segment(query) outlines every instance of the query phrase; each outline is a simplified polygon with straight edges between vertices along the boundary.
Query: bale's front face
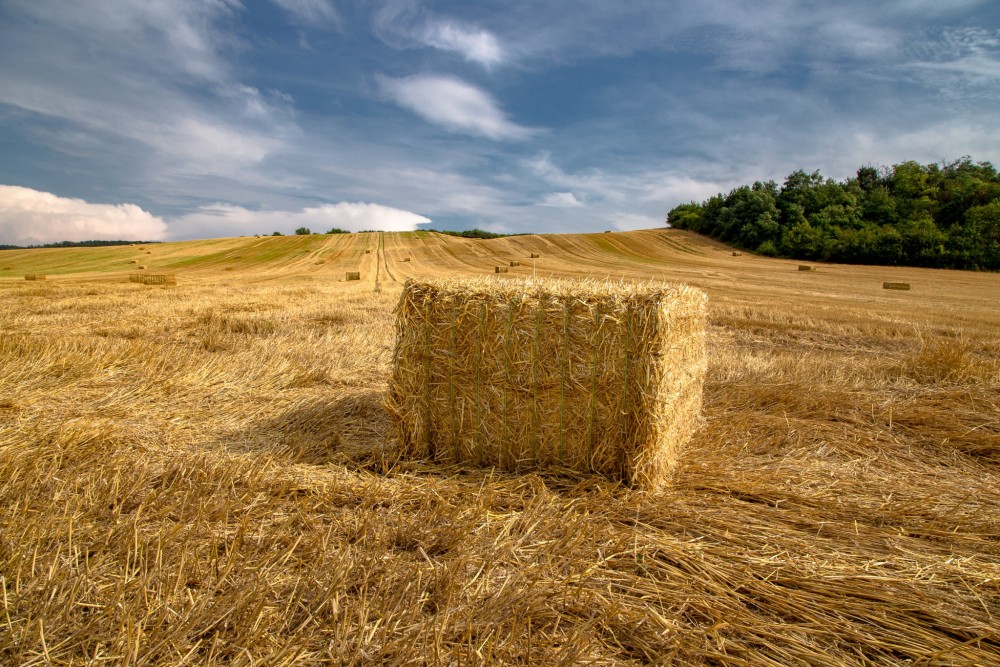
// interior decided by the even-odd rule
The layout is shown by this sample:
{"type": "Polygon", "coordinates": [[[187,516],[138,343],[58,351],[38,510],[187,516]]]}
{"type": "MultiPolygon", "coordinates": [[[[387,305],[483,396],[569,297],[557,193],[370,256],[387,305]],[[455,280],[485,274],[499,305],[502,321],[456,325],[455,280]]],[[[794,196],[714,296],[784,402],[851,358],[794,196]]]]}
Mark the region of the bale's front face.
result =
{"type": "Polygon", "coordinates": [[[409,455],[472,462],[509,469],[562,468],[593,472],[641,486],[656,486],[669,475],[678,451],[697,423],[705,368],[705,294],[686,287],[547,280],[486,282],[472,278],[407,283],[398,308],[395,364],[387,404],[398,419],[401,445],[409,455]]]}

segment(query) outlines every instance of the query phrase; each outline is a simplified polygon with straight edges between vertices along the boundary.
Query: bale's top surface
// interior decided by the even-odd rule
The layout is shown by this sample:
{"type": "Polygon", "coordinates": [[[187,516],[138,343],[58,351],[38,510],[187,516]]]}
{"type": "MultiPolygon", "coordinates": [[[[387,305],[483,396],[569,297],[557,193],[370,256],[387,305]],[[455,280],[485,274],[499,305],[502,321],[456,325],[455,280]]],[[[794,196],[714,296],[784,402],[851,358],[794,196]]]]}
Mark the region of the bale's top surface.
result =
{"type": "Polygon", "coordinates": [[[478,297],[494,300],[507,300],[531,298],[542,294],[555,299],[578,299],[584,302],[610,300],[640,301],[675,297],[690,292],[701,291],[684,285],[659,281],[625,281],[536,277],[490,279],[474,276],[459,276],[407,281],[407,288],[443,295],[455,294],[473,298],[478,297]]]}

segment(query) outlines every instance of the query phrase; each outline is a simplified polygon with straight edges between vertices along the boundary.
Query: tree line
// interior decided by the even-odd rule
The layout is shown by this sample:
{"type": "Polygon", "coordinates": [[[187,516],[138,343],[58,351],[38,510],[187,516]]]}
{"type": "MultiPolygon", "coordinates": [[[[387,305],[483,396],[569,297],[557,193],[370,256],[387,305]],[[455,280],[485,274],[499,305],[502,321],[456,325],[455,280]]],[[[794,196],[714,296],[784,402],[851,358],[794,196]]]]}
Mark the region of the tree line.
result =
{"type": "Polygon", "coordinates": [[[780,188],[773,180],[744,185],[704,201],[679,205],[669,212],[667,219],[669,226],[701,233],[737,247],[769,256],[845,263],[895,265],[1000,271],[1000,177],[992,164],[964,157],[956,161],[923,165],[910,161],[887,167],[866,166],[857,170],[856,176],[840,182],[800,170],[789,175],[780,188]]]}

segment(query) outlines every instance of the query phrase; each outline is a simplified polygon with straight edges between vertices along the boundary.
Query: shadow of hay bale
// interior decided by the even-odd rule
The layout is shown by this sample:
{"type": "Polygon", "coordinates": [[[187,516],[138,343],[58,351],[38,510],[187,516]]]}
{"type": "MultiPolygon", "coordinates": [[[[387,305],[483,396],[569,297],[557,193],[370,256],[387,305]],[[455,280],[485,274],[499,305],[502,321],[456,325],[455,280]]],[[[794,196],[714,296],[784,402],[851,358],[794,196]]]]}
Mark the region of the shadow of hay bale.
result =
{"type": "Polygon", "coordinates": [[[335,398],[307,399],[293,405],[281,413],[251,422],[246,427],[230,433],[222,442],[228,450],[267,454],[295,463],[318,465],[354,462],[362,465],[389,455],[389,451],[395,449],[394,427],[382,404],[383,396],[380,392],[367,391],[335,398]]]}

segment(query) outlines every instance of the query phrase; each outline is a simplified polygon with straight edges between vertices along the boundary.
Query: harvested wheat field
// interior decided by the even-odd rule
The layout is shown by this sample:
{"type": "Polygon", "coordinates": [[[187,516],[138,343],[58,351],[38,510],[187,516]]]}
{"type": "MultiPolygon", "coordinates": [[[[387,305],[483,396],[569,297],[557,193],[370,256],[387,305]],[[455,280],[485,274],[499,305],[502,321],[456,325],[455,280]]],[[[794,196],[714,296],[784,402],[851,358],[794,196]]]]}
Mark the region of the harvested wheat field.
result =
{"type": "Polygon", "coordinates": [[[1000,652],[1000,275],[822,264],[818,273],[797,271],[795,262],[759,258],[673,229],[623,233],[527,236],[481,241],[420,232],[225,239],[155,245],[155,271],[178,277],[171,287],[128,282],[129,247],[2,251],[20,273],[0,280],[0,664],[104,665],[549,664],[642,665],[998,665],[1000,652]],[[573,471],[517,473],[399,456],[395,425],[383,405],[392,368],[394,313],[405,279],[471,275],[495,282],[529,276],[680,281],[709,294],[703,421],[679,457],[669,483],[649,492],[573,471]],[[537,260],[495,277],[498,258],[531,256],[537,260]],[[913,291],[884,290],[884,281],[911,283],[913,291]],[[24,281],[21,271],[48,275],[45,282],[24,281]]]}

